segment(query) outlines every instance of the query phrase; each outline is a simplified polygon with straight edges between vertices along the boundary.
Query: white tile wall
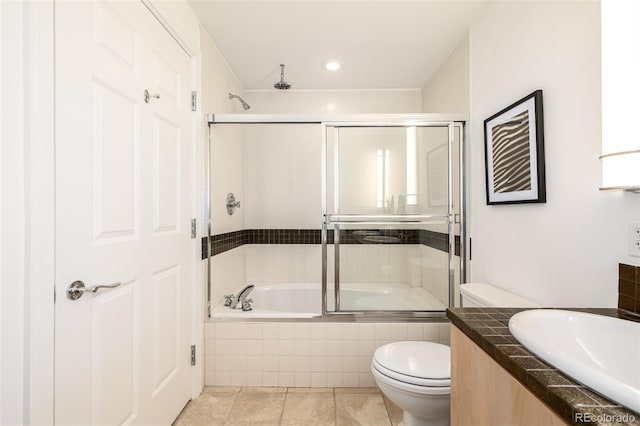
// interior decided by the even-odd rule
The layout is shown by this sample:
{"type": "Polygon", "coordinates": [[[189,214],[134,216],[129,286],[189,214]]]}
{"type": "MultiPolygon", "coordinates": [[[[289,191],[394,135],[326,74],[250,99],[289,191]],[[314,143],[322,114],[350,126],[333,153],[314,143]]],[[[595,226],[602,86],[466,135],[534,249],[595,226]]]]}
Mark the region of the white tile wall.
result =
{"type": "Polygon", "coordinates": [[[247,282],[271,283],[302,282],[310,282],[317,283],[321,282],[321,245],[303,244],[251,244],[244,246],[246,257],[245,263],[247,282]]]}
{"type": "Polygon", "coordinates": [[[373,353],[378,346],[395,341],[420,340],[449,344],[449,323],[377,323],[355,324],[351,323],[257,322],[207,322],[205,326],[205,384],[221,386],[340,387],[369,387],[375,384],[369,369],[373,353]]]}
{"type": "MultiPolygon", "coordinates": [[[[243,284],[237,281],[243,276],[236,268],[245,267],[244,275],[246,282],[271,283],[302,282],[321,283],[321,245],[292,244],[288,245],[270,244],[251,244],[213,257],[226,256],[215,263],[221,267],[214,273],[224,287],[231,287],[225,283],[233,282],[236,288],[243,284]],[[245,255],[244,263],[230,253],[240,249],[245,255]]],[[[445,267],[442,274],[446,279],[446,254],[433,249],[434,253],[423,250],[423,245],[357,245],[341,245],[341,278],[345,282],[384,283],[404,283],[410,286],[414,280],[417,287],[429,271],[424,270],[427,261],[435,268],[445,267]],[[415,267],[415,260],[420,261],[419,266],[415,267]]],[[[333,277],[333,246],[328,246],[328,262],[329,278],[333,277]]],[[[432,285],[440,285],[441,280],[435,280],[432,285]]],[[[216,290],[215,295],[221,297],[223,293],[216,290]]],[[[447,290],[445,281],[444,288],[445,295],[447,290]]]]}
{"type": "Polygon", "coordinates": [[[428,292],[442,302],[448,304],[448,273],[449,269],[448,262],[448,254],[439,250],[424,245],[420,247],[420,256],[416,263],[419,265],[419,271],[421,286],[428,292]]]}
{"type": "Polygon", "coordinates": [[[249,229],[272,228],[294,228],[317,229],[321,227],[321,137],[319,125],[300,124],[272,125],[245,125],[244,150],[246,203],[242,204],[245,216],[245,226],[249,229]]]}
{"type": "Polygon", "coordinates": [[[212,288],[212,302],[214,305],[222,301],[223,295],[232,293],[237,289],[243,286],[246,281],[245,262],[245,251],[247,246],[241,246],[234,249],[216,255],[211,258],[212,288]]]}

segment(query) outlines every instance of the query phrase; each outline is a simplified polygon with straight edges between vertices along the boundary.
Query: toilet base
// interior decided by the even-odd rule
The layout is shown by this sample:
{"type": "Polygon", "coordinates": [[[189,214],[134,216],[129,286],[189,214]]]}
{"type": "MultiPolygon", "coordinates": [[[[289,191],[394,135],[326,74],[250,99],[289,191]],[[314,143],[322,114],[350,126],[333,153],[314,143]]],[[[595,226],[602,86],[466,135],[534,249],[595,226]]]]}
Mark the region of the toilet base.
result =
{"type": "Polygon", "coordinates": [[[450,423],[450,394],[448,393],[437,395],[413,392],[409,389],[411,385],[399,383],[383,376],[373,368],[372,370],[378,386],[384,395],[388,398],[403,411],[403,415],[402,426],[448,426],[450,423]]]}
{"type": "Polygon", "coordinates": [[[417,417],[406,411],[403,411],[403,418],[398,426],[450,426],[450,421],[449,417],[443,418],[423,418],[417,417]]]}
{"type": "Polygon", "coordinates": [[[390,378],[382,374],[376,369],[372,367],[372,372],[375,380],[382,393],[403,411],[403,419],[401,424],[404,426],[448,426],[450,423],[450,387],[436,388],[427,388],[404,383],[390,378]]]}

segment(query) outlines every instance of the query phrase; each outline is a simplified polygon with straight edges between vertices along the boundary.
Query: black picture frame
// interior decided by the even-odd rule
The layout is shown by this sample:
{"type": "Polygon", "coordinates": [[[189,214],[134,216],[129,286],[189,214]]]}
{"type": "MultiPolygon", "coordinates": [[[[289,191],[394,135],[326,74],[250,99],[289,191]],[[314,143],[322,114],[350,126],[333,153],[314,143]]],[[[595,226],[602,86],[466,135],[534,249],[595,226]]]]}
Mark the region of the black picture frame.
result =
{"type": "Polygon", "coordinates": [[[546,203],[546,193],[544,147],[543,90],[537,90],[488,118],[484,122],[485,162],[486,197],[487,205],[531,203],[546,203]]]}

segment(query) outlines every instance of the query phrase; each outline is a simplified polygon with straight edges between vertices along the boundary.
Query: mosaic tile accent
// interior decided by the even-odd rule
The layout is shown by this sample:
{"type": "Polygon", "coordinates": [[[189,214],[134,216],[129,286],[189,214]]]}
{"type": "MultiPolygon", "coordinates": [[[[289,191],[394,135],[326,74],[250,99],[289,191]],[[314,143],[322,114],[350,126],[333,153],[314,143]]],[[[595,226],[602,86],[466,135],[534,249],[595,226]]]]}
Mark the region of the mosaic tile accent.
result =
{"type": "Polygon", "coordinates": [[[640,314],[640,267],[623,264],[619,264],[618,308],[640,314]]]}
{"type": "MultiPolygon", "coordinates": [[[[213,235],[211,239],[210,251],[213,256],[246,244],[321,244],[321,229],[249,229],[213,235]]],[[[340,230],[340,244],[421,244],[444,252],[448,251],[449,239],[447,234],[427,230],[387,229],[363,229],[353,230],[340,230]],[[384,241],[377,241],[370,236],[378,236],[391,237],[384,241]]],[[[334,244],[335,238],[335,230],[327,230],[327,244],[334,244]]],[[[205,236],[202,240],[202,259],[207,259],[207,240],[205,236]]],[[[460,256],[460,238],[456,235],[454,245],[455,255],[460,256]]]]}
{"type": "MultiPolygon", "coordinates": [[[[582,418],[634,418],[630,425],[640,426],[640,415],[627,408],[608,400],[572,379],[534,355],[521,345],[511,334],[508,328],[509,319],[516,313],[526,309],[516,308],[448,308],[447,315],[452,323],[479,346],[500,365],[569,424],[582,425],[586,423],[575,421],[582,418]]],[[[604,309],[576,309],[575,310],[639,321],[640,318],[617,309],[604,309]]]]}

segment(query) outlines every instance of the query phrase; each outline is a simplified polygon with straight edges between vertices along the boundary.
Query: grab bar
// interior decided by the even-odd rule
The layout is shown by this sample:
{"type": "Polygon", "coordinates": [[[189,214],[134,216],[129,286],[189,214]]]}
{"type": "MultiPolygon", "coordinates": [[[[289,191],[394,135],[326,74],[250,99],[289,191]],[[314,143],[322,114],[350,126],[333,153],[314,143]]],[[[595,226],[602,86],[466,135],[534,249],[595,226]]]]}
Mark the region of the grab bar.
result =
{"type": "Polygon", "coordinates": [[[363,223],[369,223],[373,222],[382,223],[396,223],[400,222],[411,223],[440,222],[447,223],[450,219],[449,215],[442,214],[440,215],[361,215],[355,214],[331,215],[327,214],[325,217],[325,223],[330,224],[363,223]]]}

